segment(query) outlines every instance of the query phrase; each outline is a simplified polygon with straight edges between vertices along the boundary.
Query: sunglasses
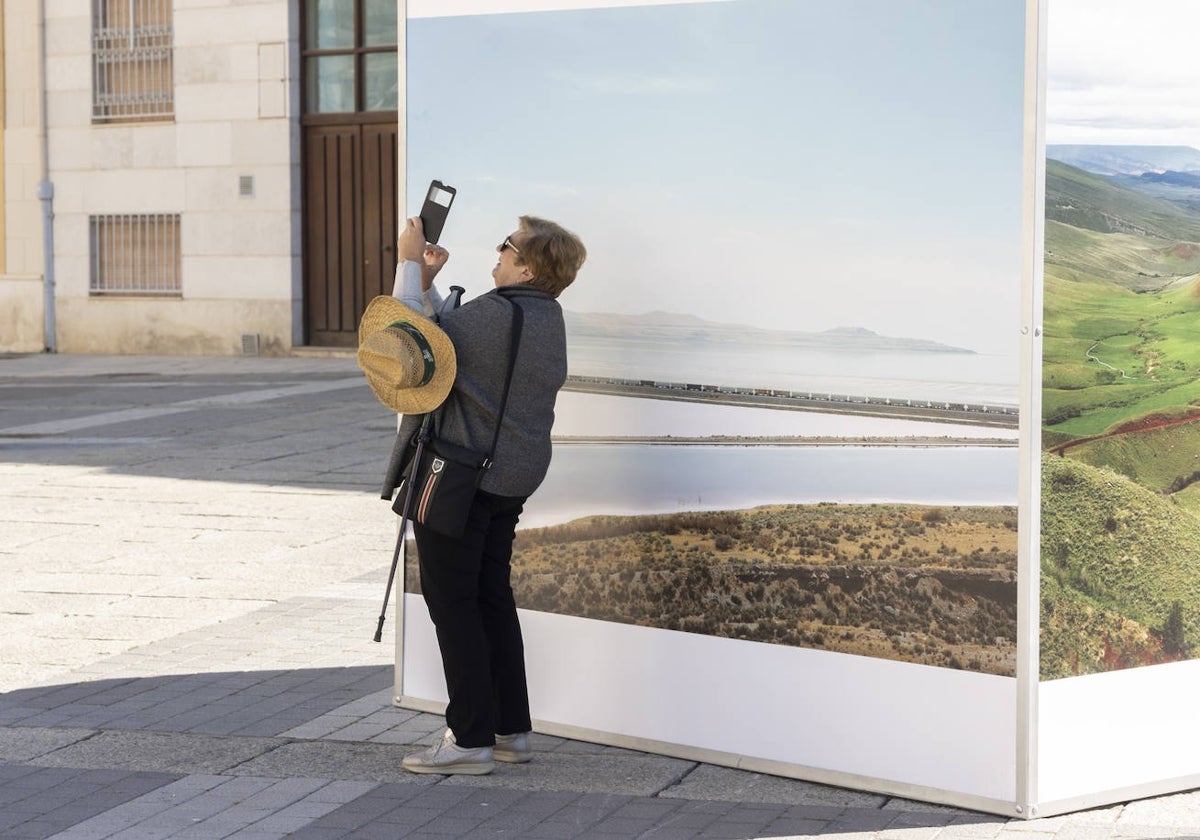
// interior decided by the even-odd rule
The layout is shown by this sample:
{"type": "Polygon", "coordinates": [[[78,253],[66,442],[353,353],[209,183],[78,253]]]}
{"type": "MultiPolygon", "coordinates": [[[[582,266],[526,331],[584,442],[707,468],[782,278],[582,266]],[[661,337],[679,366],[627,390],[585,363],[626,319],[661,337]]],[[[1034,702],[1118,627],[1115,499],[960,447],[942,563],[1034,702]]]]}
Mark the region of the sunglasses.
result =
{"type": "Polygon", "coordinates": [[[500,245],[497,250],[501,252],[507,248],[512,250],[515,254],[520,255],[521,253],[520,249],[513,244],[510,237],[506,237],[504,241],[500,245]]]}

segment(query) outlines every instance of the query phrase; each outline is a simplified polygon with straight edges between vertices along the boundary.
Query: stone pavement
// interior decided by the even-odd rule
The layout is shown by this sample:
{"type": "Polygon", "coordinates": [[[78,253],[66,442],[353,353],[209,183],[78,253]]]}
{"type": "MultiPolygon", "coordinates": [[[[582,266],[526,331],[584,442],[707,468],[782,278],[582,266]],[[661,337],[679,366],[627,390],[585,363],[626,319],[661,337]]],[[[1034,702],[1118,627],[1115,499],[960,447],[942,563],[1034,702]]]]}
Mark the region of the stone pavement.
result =
{"type": "Polygon", "coordinates": [[[1056,818],[1020,821],[541,735],[534,736],[539,757],[529,765],[503,765],[487,777],[416,777],[400,771],[400,757],[440,737],[441,718],[391,706],[393,645],[371,643],[391,554],[394,522],[375,492],[393,426],[348,357],[241,358],[40,356],[0,357],[0,782],[0,838],[244,838],[720,838],[852,837],[884,840],[1200,838],[1200,792],[1173,795],[1056,818]]]}

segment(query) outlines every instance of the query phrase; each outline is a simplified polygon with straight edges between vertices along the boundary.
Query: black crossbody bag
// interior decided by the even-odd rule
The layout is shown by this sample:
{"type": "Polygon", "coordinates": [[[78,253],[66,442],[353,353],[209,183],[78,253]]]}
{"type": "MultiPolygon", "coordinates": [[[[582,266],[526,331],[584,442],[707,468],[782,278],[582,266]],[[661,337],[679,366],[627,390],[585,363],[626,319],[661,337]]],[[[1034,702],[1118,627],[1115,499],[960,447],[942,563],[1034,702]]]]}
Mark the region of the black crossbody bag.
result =
{"type": "Polygon", "coordinates": [[[426,416],[417,434],[416,451],[402,474],[393,511],[440,534],[454,538],[462,537],[474,495],[487,471],[491,468],[508,400],[516,357],[523,326],[523,310],[509,300],[512,310],[512,321],[509,362],[491,446],[487,453],[479,453],[435,436],[432,421],[432,412],[426,416]]]}

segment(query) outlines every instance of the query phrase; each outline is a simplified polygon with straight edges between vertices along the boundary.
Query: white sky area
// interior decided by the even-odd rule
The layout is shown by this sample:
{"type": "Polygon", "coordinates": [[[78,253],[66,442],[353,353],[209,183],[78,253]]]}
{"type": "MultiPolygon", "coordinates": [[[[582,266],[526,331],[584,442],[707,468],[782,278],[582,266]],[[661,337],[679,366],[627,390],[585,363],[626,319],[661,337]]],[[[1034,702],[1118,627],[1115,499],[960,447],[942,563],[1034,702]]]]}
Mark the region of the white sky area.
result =
{"type": "Polygon", "coordinates": [[[1200,27],[1200,3],[1195,0],[1051,0],[1048,9],[1047,62],[1047,142],[1052,144],[1185,145],[1200,149],[1200,60],[1195,43],[1200,27]]]}
{"type": "Polygon", "coordinates": [[[662,5],[676,3],[715,2],[727,2],[731,0],[407,0],[407,13],[409,18],[457,16],[461,15],[492,14],[500,12],[537,12],[630,6],[662,5]]]}
{"type": "MultiPolygon", "coordinates": [[[[719,322],[808,331],[855,327],[1017,357],[1019,329],[1025,3],[1014,0],[744,0],[590,8],[600,2],[552,2],[575,10],[446,16],[478,0],[410,0],[407,40],[407,166],[409,215],[417,213],[427,183],[436,177],[460,190],[440,242],[453,253],[438,285],[464,285],[468,298],[490,289],[495,244],[515,229],[520,213],[552,218],[580,234],[589,249],[588,263],[561,302],[579,312],[680,312],[719,322]]],[[[540,7],[551,0],[519,0],[482,8],[540,7]]]]}

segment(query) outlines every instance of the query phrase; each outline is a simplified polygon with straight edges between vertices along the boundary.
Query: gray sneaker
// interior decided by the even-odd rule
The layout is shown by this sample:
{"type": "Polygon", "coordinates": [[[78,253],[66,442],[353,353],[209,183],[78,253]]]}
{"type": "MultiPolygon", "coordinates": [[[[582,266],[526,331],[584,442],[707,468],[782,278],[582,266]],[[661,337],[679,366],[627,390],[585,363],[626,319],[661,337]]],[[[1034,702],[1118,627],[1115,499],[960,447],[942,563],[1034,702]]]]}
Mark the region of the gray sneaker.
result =
{"type": "Polygon", "coordinates": [[[495,736],[496,743],[493,752],[494,760],[509,763],[524,763],[530,761],[534,755],[530,743],[530,732],[495,736]]]}
{"type": "Polygon", "coordinates": [[[402,768],[410,772],[428,774],[446,774],[484,775],[491,773],[494,768],[492,747],[470,748],[462,748],[457,745],[452,731],[447,729],[441,741],[423,751],[403,757],[402,768]]]}

